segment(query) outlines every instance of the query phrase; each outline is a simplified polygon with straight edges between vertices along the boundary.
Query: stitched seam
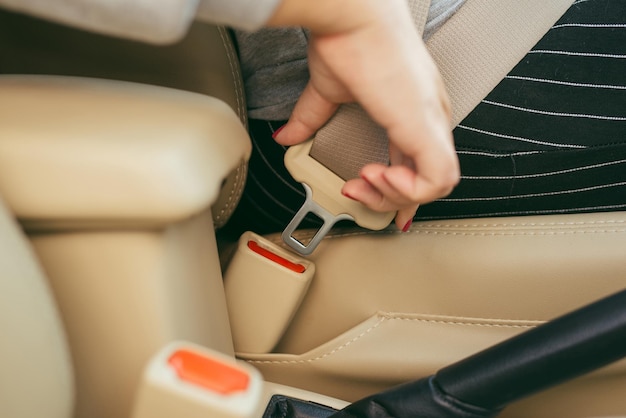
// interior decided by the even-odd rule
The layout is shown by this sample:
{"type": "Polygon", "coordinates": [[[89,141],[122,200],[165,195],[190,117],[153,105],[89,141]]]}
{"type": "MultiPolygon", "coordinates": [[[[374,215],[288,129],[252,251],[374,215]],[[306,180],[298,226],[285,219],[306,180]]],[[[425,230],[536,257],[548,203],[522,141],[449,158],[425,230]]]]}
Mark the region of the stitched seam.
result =
{"type": "Polygon", "coordinates": [[[223,206],[219,212],[215,217],[216,222],[220,221],[224,216],[229,217],[234,210],[234,202],[238,201],[240,196],[243,191],[243,184],[242,179],[245,172],[245,162],[242,162],[234,171],[234,183],[231,189],[228,197],[226,202],[223,206]]]}
{"type": "Polygon", "coordinates": [[[414,322],[432,323],[439,324],[461,326],[473,326],[495,328],[516,328],[527,329],[535,327],[535,326],[543,323],[543,321],[530,320],[514,321],[517,322],[533,322],[534,325],[526,325],[511,323],[506,323],[510,320],[500,319],[488,319],[495,322],[481,322],[465,320],[461,320],[425,318],[419,318],[386,314],[380,314],[389,320],[396,320],[414,322]]]}
{"type": "Polygon", "coordinates": [[[377,328],[384,322],[389,319],[383,315],[376,323],[366,330],[352,339],[348,341],[328,352],[314,358],[309,359],[297,360],[251,360],[247,361],[251,363],[264,364],[298,364],[311,363],[316,361],[321,360],[334,354],[344,349],[365,336],[377,328]]]}
{"type": "MultiPolygon", "coordinates": [[[[222,41],[226,54],[233,81],[238,114],[242,122],[245,123],[247,118],[245,104],[243,99],[244,95],[243,88],[240,75],[235,64],[236,58],[231,44],[229,40],[225,27],[219,27],[218,32],[222,41]]],[[[245,177],[245,164],[245,161],[235,169],[235,176],[234,183],[226,202],[215,219],[216,223],[220,221],[224,217],[228,218],[234,210],[235,204],[243,192],[243,184],[242,177],[245,177]]]]}
{"type": "MultiPolygon", "coordinates": [[[[415,318],[399,316],[395,316],[390,314],[382,313],[380,319],[369,328],[352,339],[325,353],[310,359],[294,360],[246,360],[247,362],[257,364],[304,364],[316,362],[333,355],[351,345],[369,334],[381,325],[384,321],[397,320],[415,322],[440,324],[458,326],[473,326],[493,328],[526,329],[534,328],[537,325],[506,324],[508,323],[487,323],[438,319],[415,318]]],[[[544,323],[541,321],[531,321],[537,324],[544,323]]],[[[494,320],[497,321],[504,321],[502,320],[494,320]]]]}
{"type": "MultiPolygon", "coordinates": [[[[408,232],[417,234],[446,235],[452,234],[470,236],[488,236],[541,235],[546,235],[545,233],[537,232],[517,232],[513,231],[509,232],[444,232],[423,230],[420,228],[427,228],[432,229],[439,228],[443,229],[462,228],[508,228],[531,227],[584,227],[602,225],[614,225],[621,226],[626,224],[626,220],[601,220],[597,221],[563,222],[524,222],[502,223],[495,223],[435,224],[431,224],[424,226],[417,224],[408,232]]],[[[367,235],[376,235],[407,234],[391,229],[378,231],[360,230],[343,233],[338,231],[334,232],[332,231],[323,238],[327,239],[367,235]]],[[[625,233],[626,229],[615,229],[611,230],[595,229],[591,229],[586,231],[564,231],[563,234],[568,234],[625,233]]],[[[311,236],[316,232],[309,232],[305,230],[300,230],[298,235],[304,238],[311,236]]],[[[283,243],[279,236],[269,236],[267,238],[276,242],[283,243]]],[[[558,235],[554,231],[548,235],[558,235]]]]}
{"type": "Polygon", "coordinates": [[[540,227],[563,226],[577,226],[617,224],[626,224],[626,220],[609,220],[605,221],[602,220],[598,221],[590,221],[568,222],[530,222],[508,223],[477,223],[469,224],[471,223],[461,224],[437,224],[429,225],[429,227],[441,228],[460,227],[540,227]]]}
{"type": "MultiPolygon", "coordinates": [[[[626,204],[620,204],[616,205],[605,205],[589,207],[580,207],[568,209],[537,210],[515,211],[485,212],[479,217],[487,218],[492,217],[496,217],[528,215],[549,215],[583,213],[590,213],[590,211],[609,211],[607,210],[616,211],[626,209],[626,204]]],[[[437,216],[433,215],[425,216],[420,216],[420,221],[430,221],[453,220],[461,218],[468,219],[475,218],[477,215],[466,214],[468,215],[445,215],[437,216]]],[[[436,202],[443,202],[440,200],[436,202]]]]}
{"type": "MultiPolygon", "coordinates": [[[[577,235],[584,234],[588,235],[597,234],[618,234],[625,233],[626,229],[614,229],[579,231],[552,231],[522,232],[518,231],[502,232],[471,232],[449,231],[432,231],[417,229],[412,229],[405,233],[400,231],[391,230],[375,231],[357,231],[345,233],[331,233],[325,236],[324,239],[330,239],[370,235],[399,235],[406,236],[406,234],[427,235],[456,236],[470,236],[486,237],[509,236],[544,236],[577,235]]],[[[302,238],[311,237],[316,232],[309,232],[296,234],[302,238]]],[[[278,242],[281,240],[277,238],[278,242]]]]}
{"type": "Polygon", "coordinates": [[[376,234],[385,234],[389,235],[398,234],[406,235],[407,233],[414,234],[452,236],[480,236],[484,237],[505,236],[555,236],[564,235],[593,234],[624,233],[626,230],[603,230],[581,231],[564,231],[542,232],[465,232],[433,231],[415,230],[410,230],[406,233],[399,231],[385,231],[379,232],[363,231],[343,234],[327,235],[326,238],[331,239],[336,238],[356,236],[376,234]]]}
{"type": "Polygon", "coordinates": [[[234,63],[235,61],[234,52],[228,39],[227,38],[226,29],[223,27],[219,27],[218,30],[226,53],[234,85],[236,101],[237,101],[238,113],[241,119],[245,122],[246,116],[246,110],[243,101],[244,94],[243,91],[243,87],[241,84],[240,75],[234,63]]]}

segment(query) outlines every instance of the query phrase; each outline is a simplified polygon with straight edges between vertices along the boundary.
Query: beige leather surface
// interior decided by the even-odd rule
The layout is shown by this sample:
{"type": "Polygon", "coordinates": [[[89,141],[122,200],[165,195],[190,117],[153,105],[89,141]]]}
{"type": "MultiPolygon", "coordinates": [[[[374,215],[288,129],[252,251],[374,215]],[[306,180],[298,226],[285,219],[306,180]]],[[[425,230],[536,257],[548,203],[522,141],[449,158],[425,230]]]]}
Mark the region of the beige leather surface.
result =
{"type": "Polygon", "coordinates": [[[183,339],[233,355],[233,350],[210,212],[206,210],[203,214],[161,230],[115,230],[33,234],[31,239],[51,282],[67,332],[73,356],[77,393],[77,418],[95,418],[128,417],[143,366],[157,350],[172,340],[183,339]]]}
{"type": "MultiPolygon", "coordinates": [[[[157,46],[99,35],[0,10],[0,74],[46,74],[80,76],[129,81],[168,87],[204,94],[224,101],[236,112],[243,123],[247,121],[244,90],[237,56],[227,29],[197,22],[193,24],[185,37],[178,43],[166,46],[157,46]]],[[[215,225],[219,227],[227,221],[235,207],[242,192],[246,174],[246,164],[242,162],[226,179],[222,192],[213,205],[215,225]]]]}
{"type": "MultiPolygon", "coordinates": [[[[534,325],[623,288],[626,284],[626,212],[595,214],[428,222],[415,224],[409,233],[402,234],[394,230],[380,232],[340,231],[326,238],[311,258],[316,264],[316,275],[301,307],[274,354],[258,355],[239,353],[262,371],[267,379],[350,400],[398,382],[415,379],[534,325]]],[[[566,414],[543,414],[545,403],[532,403],[519,415],[512,409],[509,416],[582,416],[577,414],[626,413],[626,402],[621,395],[604,404],[607,410],[603,411],[588,403],[593,393],[609,387],[626,385],[626,364],[620,363],[610,374],[576,386],[577,400],[566,414]]],[[[551,406],[553,412],[564,407],[562,402],[551,406]]]]}
{"type": "Polygon", "coordinates": [[[19,229],[5,208],[4,203],[0,202],[0,416],[15,418],[46,417],[51,418],[69,418],[72,414],[74,393],[72,370],[64,331],[51,293],[39,266],[35,260],[34,255],[19,229]]]}
{"type": "Polygon", "coordinates": [[[217,198],[223,179],[245,159],[251,150],[248,136],[236,115],[221,101],[197,94],[138,84],[74,78],[31,76],[0,76],[0,188],[10,206],[21,220],[35,224],[39,228],[58,223],[67,226],[73,222],[84,225],[90,223],[156,223],[176,221],[202,211],[217,198]]]}

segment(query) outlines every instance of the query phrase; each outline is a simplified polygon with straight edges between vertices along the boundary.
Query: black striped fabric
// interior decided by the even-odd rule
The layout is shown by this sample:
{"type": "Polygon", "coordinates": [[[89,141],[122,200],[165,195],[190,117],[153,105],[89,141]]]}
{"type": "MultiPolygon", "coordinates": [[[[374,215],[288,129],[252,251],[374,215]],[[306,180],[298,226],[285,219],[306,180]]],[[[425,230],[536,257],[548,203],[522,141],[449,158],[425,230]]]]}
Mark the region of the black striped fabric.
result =
{"type": "MultiPolygon", "coordinates": [[[[453,132],[461,166],[462,180],[450,196],[420,207],[415,220],[626,210],[626,2],[622,0],[578,0],[511,72],[453,132]]],[[[284,122],[251,121],[250,129],[254,145],[249,177],[243,199],[230,224],[238,232],[248,229],[263,233],[282,230],[303,202],[304,193],[300,185],[292,180],[283,165],[284,148],[274,142],[270,134],[284,122]]]]}

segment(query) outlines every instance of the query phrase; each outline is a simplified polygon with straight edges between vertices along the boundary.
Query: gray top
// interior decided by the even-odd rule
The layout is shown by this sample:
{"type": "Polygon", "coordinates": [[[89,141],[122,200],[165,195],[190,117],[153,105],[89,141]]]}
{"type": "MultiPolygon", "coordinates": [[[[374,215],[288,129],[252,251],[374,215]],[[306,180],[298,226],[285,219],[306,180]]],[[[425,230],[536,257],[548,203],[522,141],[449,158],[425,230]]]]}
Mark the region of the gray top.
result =
{"type": "MultiPolygon", "coordinates": [[[[307,50],[308,31],[297,28],[286,28],[284,29],[262,29],[256,32],[234,31],[239,50],[250,118],[268,120],[287,120],[297,100],[308,81],[307,50]]],[[[458,10],[465,0],[432,0],[424,35],[425,40],[429,37],[458,10]]]]}

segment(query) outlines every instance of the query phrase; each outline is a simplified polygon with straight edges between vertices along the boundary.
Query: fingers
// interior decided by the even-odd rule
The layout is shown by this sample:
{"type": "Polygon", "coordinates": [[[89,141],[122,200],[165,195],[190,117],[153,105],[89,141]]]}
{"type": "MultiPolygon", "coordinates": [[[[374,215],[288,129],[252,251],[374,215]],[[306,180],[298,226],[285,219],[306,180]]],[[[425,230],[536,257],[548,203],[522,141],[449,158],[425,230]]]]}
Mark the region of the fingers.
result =
{"type": "Polygon", "coordinates": [[[448,195],[458,183],[460,175],[458,161],[455,153],[440,155],[433,150],[429,158],[418,158],[415,163],[416,169],[412,169],[404,165],[400,166],[391,166],[384,172],[384,177],[389,186],[394,189],[396,193],[413,202],[420,203],[427,203],[448,195]]]}
{"type": "Polygon", "coordinates": [[[361,173],[361,178],[349,180],[343,187],[342,192],[346,196],[359,201],[367,207],[375,211],[383,212],[398,211],[395,220],[396,225],[400,230],[404,230],[411,226],[413,217],[417,210],[418,204],[404,196],[389,183],[385,177],[385,172],[389,167],[376,164],[365,166],[361,173]]]}
{"type": "Polygon", "coordinates": [[[279,144],[286,145],[295,145],[313,137],[316,131],[326,123],[337,110],[338,104],[333,103],[323,98],[313,86],[310,82],[301,95],[287,124],[278,131],[274,138],[279,144]]]}
{"type": "Polygon", "coordinates": [[[360,202],[372,210],[382,212],[397,211],[395,222],[399,230],[407,230],[410,226],[419,204],[427,203],[449,194],[458,181],[458,164],[456,158],[451,158],[449,164],[443,164],[440,159],[440,171],[433,173],[426,171],[427,175],[422,175],[409,165],[386,166],[378,164],[371,164],[364,167],[360,173],[360,178],[349,180],[342,189],[343,194],[360,202]]]}

